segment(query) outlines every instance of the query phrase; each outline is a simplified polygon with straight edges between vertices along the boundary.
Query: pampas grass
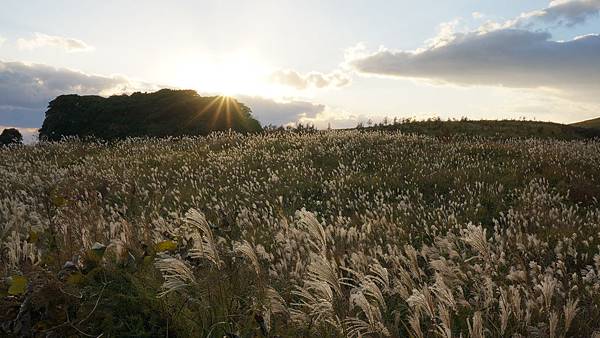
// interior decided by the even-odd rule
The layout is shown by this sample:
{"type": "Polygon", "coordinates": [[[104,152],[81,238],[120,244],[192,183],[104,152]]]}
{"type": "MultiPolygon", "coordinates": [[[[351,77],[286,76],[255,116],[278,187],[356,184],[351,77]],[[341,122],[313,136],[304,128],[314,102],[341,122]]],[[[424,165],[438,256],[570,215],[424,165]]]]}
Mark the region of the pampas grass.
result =
{"type": "Polygon", "coordinates": [[[259,135],[217,134],[202,138],[154,139],[131,139],[113,143],[68,141],[0,149],[0,254],[5,304],[39,301],[40,297],[28,297],[43,287],[58,285],[56,295],[75,294],[77,303],[62,306],[70,309],[68,323],[61,312],[41,335],[69,336],[79,334],[69,323],[83,323],[77,329],[100,336],[167,335],[188,336],[465,337],[542,337],[595,336],[600,332],[600,201],[600,143],[530,139],[442,138],[368,131],[330,131],[310,133],[276,133],[259,135]],[[106,323],[119,320],[107,315],[93,320],[103,307],[128,298],[143,308],[126,309],[155,319],[145,332],[131,332],[123,325],[111,331],[106,323]],[[119,290],[133,295],[107,295],[99,293],[126,280],[131,282],[119,290]],[[27,281],[27,287],[10,289],[13,280],[27,281]]]}

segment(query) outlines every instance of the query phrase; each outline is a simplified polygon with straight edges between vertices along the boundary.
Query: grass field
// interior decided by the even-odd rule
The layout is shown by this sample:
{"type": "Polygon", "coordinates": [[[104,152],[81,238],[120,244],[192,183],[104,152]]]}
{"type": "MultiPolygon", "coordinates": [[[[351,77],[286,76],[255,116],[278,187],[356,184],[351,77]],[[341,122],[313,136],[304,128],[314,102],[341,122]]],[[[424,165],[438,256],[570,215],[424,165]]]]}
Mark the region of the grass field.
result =
{"type": "Polygon", "coordinates": [[[114,143],[68,141],[0,149],[0,232],[1,250],[0,319],[2,335],[64,337],[70,336],[223,337],[355,337],[510,336],[551,337],[600,336],[600,142],[578,137],[564,140],[441,135],[437,137],[402,133],[397,131],[358,130],[305,133],[275,133],[250,136],[218,133],[206,138],[158,139],[131,139],[114,143]]]}

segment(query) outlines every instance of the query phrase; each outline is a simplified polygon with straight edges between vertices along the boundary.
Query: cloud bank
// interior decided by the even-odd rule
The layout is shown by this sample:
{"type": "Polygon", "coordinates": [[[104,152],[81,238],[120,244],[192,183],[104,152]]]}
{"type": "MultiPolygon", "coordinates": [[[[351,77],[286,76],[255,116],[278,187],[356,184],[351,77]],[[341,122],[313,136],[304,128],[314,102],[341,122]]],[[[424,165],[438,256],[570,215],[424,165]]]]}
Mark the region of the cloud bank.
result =
{"type": "MultiPolygon", "coordinates": [[[[134,81],[123,76],[110,76],[92,75],[77,71],[61,68],[57,68],[42,64],[29,64],[21,62],[0,62],[0,125],[7,126],[15,126],[23,128],[41,127],[48,102],[59,95],[75,93],[83,95],[99,95],[106,96],[137,91],[153,91],[163,87],[152,84],[134,81]]],[[[305,119],[314,120],[326,111],[326,106],[305,101],[292,100],[281,102],[266,98],[242,95],[237,98],[249,106],[259,121],[264,124],[284,125],[289,124],[305,119]]],[[[31,130],[24,130],[31,134],[31,130]]]]}
{"type": "Polygon", "coordinates": [[[40,126],[43,119],[43,113],[49,101],[58,95],[74,93],[85,95],[95,94],[100,95],[107,95],[131,92],[138,90],[148,90],[154,88],[151,84],[134,82],[122,76],[105,76],[93,75],[62,68],[57,68],[42,64],[29,64],[21,62],[6,62],[0,61],[0,125],[14,125],[26,127],[40,126]]]}
{"type": "Polygon", "coordinates": [[[382,50],[362,58],[351,61],[352,65],[359,71],[364,73],[430,79],[466,85],[494,85],[521,88],[547,87],[572,90],[600,90],[600,35],[587,35],[563,42],[552,41],[549,33],[510,29],[501,29],[482,34],[478,32],[473,32],[456,34],[451,42],[439,47],[430,48],[417,52],[382,50]]]}
{"type": "Polygon", "coordinates": [[[36,32],[31,38],[21,38],[17,40],[17,45],[20,49],[31,50],[43,47],[55,47],[63,49],[69,52],[80,52],[93,50],[93,47],[83,41],[78,39],[44,34],[36,32]]]}
{"type": "Polygon", "coordinates": [[[526,29],[525,23],[534,21],[559,24],[568,26],[581,23],[600,12],[600,0],[573,0],[569,1],[553,1],[548,8],[538,11],[522,14],[519,18],[502,24],[489,22],[475,30],[463,32],[455,32],[451,28],[442,30],[439,36],[433,39],[423,48],[413,51],[393,50],[382,48],[376,52],[357,55],[353,53],[346,61],[359,73],[410,78],[418,78],[436,82],[464,85],[478,85],[501,86],[513,88],[541,88],[574,97],[598,101],[597,94],[600,89],[600,34],[590,34],[564,41],[555,41],[548,31],[526,29]]]}

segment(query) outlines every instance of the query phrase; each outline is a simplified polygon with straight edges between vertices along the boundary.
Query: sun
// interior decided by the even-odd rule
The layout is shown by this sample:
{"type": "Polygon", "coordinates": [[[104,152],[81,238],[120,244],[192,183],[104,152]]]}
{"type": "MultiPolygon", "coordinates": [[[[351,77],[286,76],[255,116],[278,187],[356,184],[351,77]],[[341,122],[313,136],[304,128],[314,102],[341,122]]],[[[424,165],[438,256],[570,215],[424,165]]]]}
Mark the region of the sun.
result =
{"type": "Polygon", "coordinates": [[[179,58],[174,82],[177,86],[194,89],[202,93],[209,93],[226,96],[245,95],[255,95],[269,97],[277,96],[276,89],[269,81],[269,76],[272,72],[266,64],[252,53],[245,51],[240,51],[217,57],[196,57],[188,56],[179,58]]]}

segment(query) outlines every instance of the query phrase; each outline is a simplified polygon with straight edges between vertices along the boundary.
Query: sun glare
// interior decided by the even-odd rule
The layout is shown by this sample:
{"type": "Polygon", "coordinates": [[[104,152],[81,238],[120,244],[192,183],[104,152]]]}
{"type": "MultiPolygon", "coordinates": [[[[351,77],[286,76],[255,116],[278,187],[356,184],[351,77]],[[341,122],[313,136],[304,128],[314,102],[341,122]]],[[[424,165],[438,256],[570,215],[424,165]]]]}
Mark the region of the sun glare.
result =
{"type": "Polygon", "coordinates": [[[175,75],[175,84],[179,86],[188,88],[195,89],[202,93],[209,93],[227,96],[241,95],[256,95],[269,97],[273,97],[277,95],[277,90],[269,81],[270,68],[251,53],[241,51],[223,57],[215,58],[206,58],[184,57],[179,60],[177,64],[179,65],[175,75]]]}

